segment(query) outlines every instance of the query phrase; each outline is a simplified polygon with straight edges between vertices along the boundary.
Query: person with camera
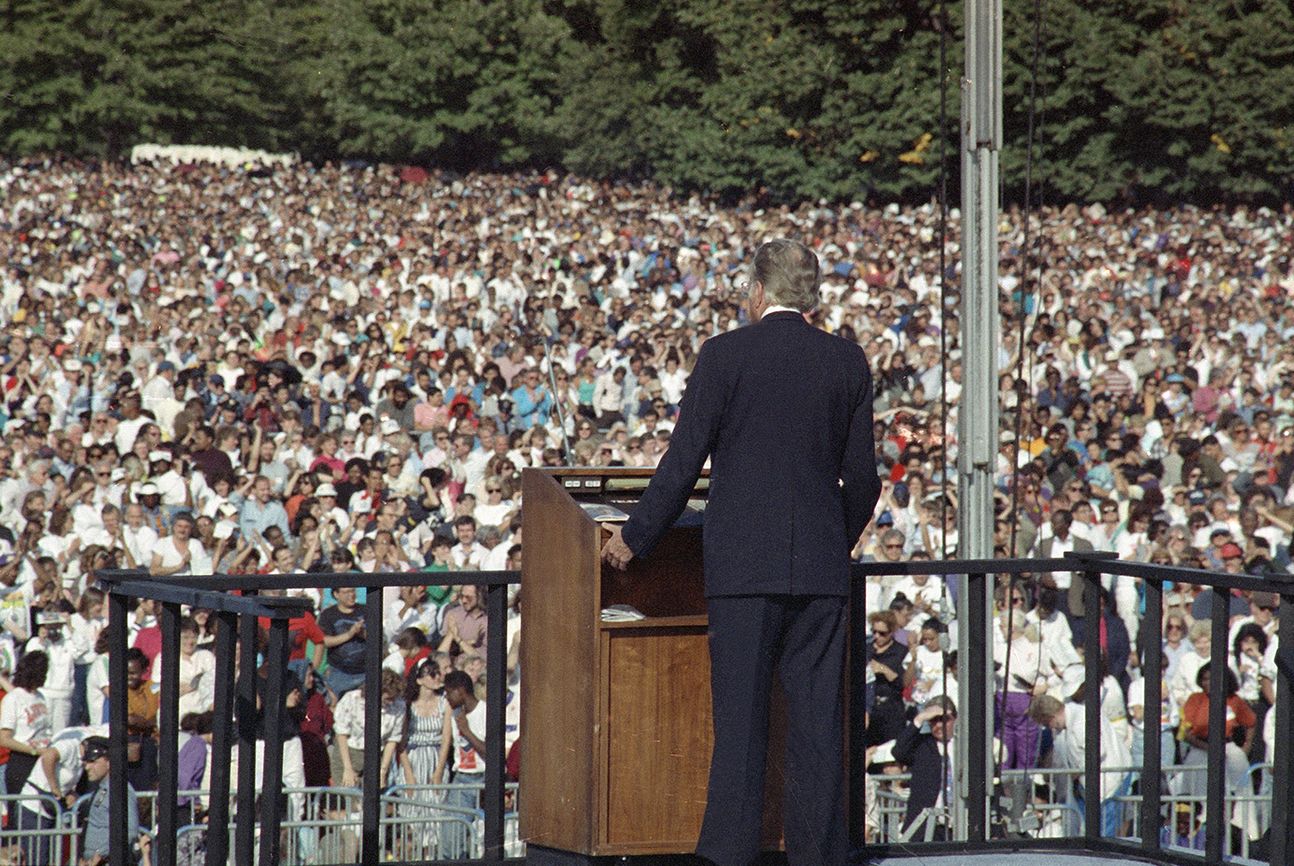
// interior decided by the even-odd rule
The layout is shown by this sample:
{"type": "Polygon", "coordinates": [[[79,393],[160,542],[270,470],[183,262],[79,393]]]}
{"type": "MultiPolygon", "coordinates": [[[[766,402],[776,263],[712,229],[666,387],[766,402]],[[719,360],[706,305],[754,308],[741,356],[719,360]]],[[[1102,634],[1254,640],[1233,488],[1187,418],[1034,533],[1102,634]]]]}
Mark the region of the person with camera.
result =
{"type": "Polygon", "coordinates": [[[48,671],[45,684],[41,690],[48,709],[51,731],[58,732],[66,728],[70,720],[74,688],[74,672],[78,649],[66,638],[65,631],[69,616],[60,609],[52,606],[36,614],[36,634],[26,642],[24,653],[42,651],[48,658],[48,671]]]}

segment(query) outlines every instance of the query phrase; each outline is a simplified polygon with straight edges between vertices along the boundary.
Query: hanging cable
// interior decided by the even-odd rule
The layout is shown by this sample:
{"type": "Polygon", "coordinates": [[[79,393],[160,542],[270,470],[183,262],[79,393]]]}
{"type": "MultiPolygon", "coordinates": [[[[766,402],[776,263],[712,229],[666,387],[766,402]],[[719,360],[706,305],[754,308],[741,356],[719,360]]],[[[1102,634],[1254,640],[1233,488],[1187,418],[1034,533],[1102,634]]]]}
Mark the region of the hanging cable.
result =
{"type": "Polygon", "coordinates": [[[1028,395],[1032,394],[1032,367],[1025,373],[1027,301],[1030,296],[1029,281],[1032,270],[1031,224],[1032,220],[1032,175],[1035,137],[1036,101],[1038,74],[1041,50],[1042,16],[1042,0],[1034,0],[1034,25],[1027,119],[1027,133],[1023,214],[1022,264],[1020,268],[1018,309],[1016,314],[1017,332],[1016,384],[1011,475],[1011,519],[1009,550],[1009,557],[1017,557],[1017,541],[1020,517],[1019,510],[1019,480],[1021,439],[1023,434],[1023,415],[1028,395]],[[1020,384],[1024,384],[1025,396],[1020,394],[1020,384]]]}
{"type": "MultiPolygon", "coordinates": [[[[944,493],[940,498],[940,526],[941,560],[948,559],[948,519],[950,469],[948,461],[948,406],[946,385],[948,372],[947,319],[947,234],[948,208],[946,139],[948,128],[947,87],[948,69],[947,57],[948,35],[946,0],[939,0],[939,197],[939,293],[940,315],[940,440],[944,493]]],[[[948,627],[951,604],[948,599],[948,577],[941,575],[941,612],[944,618],[944,630],[940,635],[941,693],[943,700],[948,701],[948,669],[951,633],[948,627]]],[[[956,787],[950,777],[950,751],[953,744],[944,742],[941,749],[941,773],[940,786],[944,808],[951,817],[956,787]]]]}
{"type": "MultiPolygon", "coordinates": [[[[1009,556],[1017,557],[1017,542],[1019,523],[1019,457],[1022,437],[1023,415],[1028,395],[1032,395],[1032,357],[1027,374],[1025,370],[1027,302],[1032,266],[1033,248],[1031,243],[1032,197],[1032,177],[1037,109],[1037,89],[1041,50],[1042,20],[1042,1],[1033,0],[1034,25],[1027,118],[1027,126],[1022,251],[1019,286],[1019,301],[1016,319],[1018,330],[1017,335],[1016,382],[1024,381],[1026,393],[1023,397],[1017,384],[1014,423],[1015,442],[1012,450],[1011,485],[1012,513],[1009,556]]],[[[1008,578],[1006,593],[1005,646],[1002,687],[995,700],[999,731],[1005,731],[1005,716],[1011,673],[1014,619],[1014,605],[1012,601],[1016,587],[1016,574],[1008,578]]],[[[996,752],[995,769],[997,778],[1002,779],[1005,744],[1001,741],[996,752]]]]}
{"type": "MultiPolygon", "coordinates": [[[[1045,34],[1045,21],[1042,15],[1041,0],[1035,0],[1035,49],[1034,66],[1031,82],[1030,98],[1032,115],[1034,101],[1037,99],[1035,137],[1040,140],[1045,123],[1046,101],[1046,91],[1039,72],[1041,57],[1041,42],[1045,34]]],[[[1035,234],[1034,251],[1034,260],[1036,267],[1035,284],[1038,288],[1040,299],[1042,278],[1044,270],[1043,245],[1044,236],[1043,232],[1046,184],[1044,176],[1040,176],[1037,183],[1036,206],[1039,216],[1039,231],[1035,234]]],[[[1042,310],[1037,309],[1034,316],[1035,320],[1042,310]]],[[[1030,364],[1034,360],[1031,355],[1030,364]]]]}
{"type": "MultiPolygon", "coordinates": [[[[1041,86],[1039,70],[1044,19],[1042,15],[1041,0],[1034,0],[1035,25],[1029,101],[1029,138],[1031,143],[1026,160],[1026,189],[1031,188],[1033,181],[1032,175],[1034,163],[1033,144],[1040,138],[1045,112],[1045,91],[1042,98],[1038,98],[1038,90],[1041,86]]],[[[1040,177],[1037,186],[1037,192],[1033,195],[1031,209],[1037,212],[1039,225],[1031,248],[1028,239],[1030,227],[1027,223],[1023,247],[1024,257],[1022,271],[1025,277],[1030,276],[1030,255],[1036,267],[1033,283],[1037,299],[1030,317],[1031,323],[1026,332],[1032,333],[1041,314],[1041,287],[1044,265],[1042,254],[1044,215],[1044,183],[1040,177]]],[[[1031,390],[1035,379],[1034,366],[1037,353],[1030,351],[1025,369],[1025,380],[1031,390]]],[[[1026,210],[1026,221],[1030,215],[1026,210]]]]}
{"type": "Polygon", "coordinates": [[[947,133],[947,27],[946,0],[940,0],[939,9],[940,44],[939,49],[939,188],[938,192],[939,214],[939,280],[941,377],[940,382],[940,441],[944,494],[940,498],[940,526],[941,560],[948,558],[948,523],[947,519],[950,471],[948,461],[948,406],[946,385],[948,373],[947,320],[947,221],[948,217],[946,137],[947,133]]]}

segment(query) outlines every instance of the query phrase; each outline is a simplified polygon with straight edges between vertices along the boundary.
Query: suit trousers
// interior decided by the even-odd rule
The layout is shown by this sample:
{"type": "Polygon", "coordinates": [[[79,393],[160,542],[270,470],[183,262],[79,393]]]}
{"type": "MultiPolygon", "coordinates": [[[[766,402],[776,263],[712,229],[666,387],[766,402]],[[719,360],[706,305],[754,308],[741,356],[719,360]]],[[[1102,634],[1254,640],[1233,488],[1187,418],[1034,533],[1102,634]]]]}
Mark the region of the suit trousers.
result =
{"type": "Polygon", "coordinates": [[[748,866],[759,856],[772,679],[776,668],[786,697],[788,726],[784,773],[783,825],[789,866],[838,866],[845,863],[849,847],[844,798],[843,717],[842,686],[847,615],[845,597],[770,595],[707,598],[714,738],[706,807],[697,853],[719,866],[748,866]]]}

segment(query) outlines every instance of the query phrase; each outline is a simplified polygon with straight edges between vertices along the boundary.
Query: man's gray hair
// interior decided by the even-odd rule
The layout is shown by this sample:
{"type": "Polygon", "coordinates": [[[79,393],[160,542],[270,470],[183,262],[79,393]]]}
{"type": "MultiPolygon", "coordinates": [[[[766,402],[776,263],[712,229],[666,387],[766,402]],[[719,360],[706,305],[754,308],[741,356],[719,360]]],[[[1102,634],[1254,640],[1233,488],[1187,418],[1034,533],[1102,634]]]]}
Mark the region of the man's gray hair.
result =
{"type": "Polygon", "coordinates": [[[767,303],[771,305],[788,306],[804,312],[815,309],[819,302],[818,288],[821,276],[819,260],[813,250],[801,243],[787,239],[779,239],[762,244],[755,254],[753,265],[753,279],[763,285],[767,303]]]}

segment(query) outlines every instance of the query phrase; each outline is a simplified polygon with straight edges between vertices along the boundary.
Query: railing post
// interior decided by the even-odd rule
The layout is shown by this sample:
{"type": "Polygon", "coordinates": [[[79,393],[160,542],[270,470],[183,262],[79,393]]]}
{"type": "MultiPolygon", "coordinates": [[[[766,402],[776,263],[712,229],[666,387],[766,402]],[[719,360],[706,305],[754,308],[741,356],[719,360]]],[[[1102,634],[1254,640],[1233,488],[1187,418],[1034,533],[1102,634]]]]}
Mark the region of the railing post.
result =
{"type": "Polygon", "coordinates": [[[487,636],[486,731],[485,741],[487,754],[483,798],[485,816],[484,837],[484,855],[487,860],[502,859],[504,851],[504,781],[506,757],[504,747],[506,728],[507,655],[506,644],[507,622],[507,586],[490,585],[486,592],[487,636]]]}
{"type": "Polygon", "coordinates": [[[1291,789],[1294,784],[1294,721],[1290,713],[1294,708],[1294,608],[1294,584],[1287,575],[1279,579],[1273,574],[1272,579],[1280,594],[1278,644],[1275,656],[1276,678],[1276,705],[1270,712],[1275,712],[1272,764],[1272,788],[1270,846],[1269,863],[1274,864],[1288,863],[1294,854],[1294,841],[1291,837],[1292,822],[1290,812],[1294,805],[1291,789]]]}
{"type": "MultiPolygon", "coordinates": [[[[110,771],[108,778],[110,815],[122,816],[127,814],[127,782],[128,702],[126,698],[128,635],[128,598],[110,590],[108,597],[109,619],[110,743],[109,747],[110,771]]],[[[135,841],[127,838],[127,823],[123,820],[111,820],[109,829],[110,851],[109,860],[110,866],[129,866],[131,847],[135,841]]]]}
{"type": "Polygon", "coordinates": [[[383,744],[381,730],[382,695],[381,682],[382,664],[386,643],[384,632],[382,607],[383,591],[381,587],[368,586],[363,610],[366,647],[365,659],[364,728],[364,768],[362,780],[362,849],[361,862],[366,866],[377,866],[380,859],[380,792],[383,781],[380,769],[383,744]]]}
{"type": "Polygon", "coordinates": [[[275,864],[279,863],[281,814],[283,795],[282,776],[286,677],[289,652],[288,637],[288,619],[282,615],[270,619],[266,664],[267,674],[262,711],[264,741],[263,788],[261,798],[261,819],[260,864],[275,864]]]}
{"type": "Polygon", "coordinates": [[[968,655],[964,669],[970,685],[969,707],[958,709],[966,714],[968,735],[966,776],[967,780],[967,835],[970,842],[982,842],[988,838],[987,815],[990,780],[988,774],[989,753],[987,737],[994,709],[989,697],[992,682],[979,689],[974,686],[977,673],[986,671],[988,648],[992,643],[987,616],[988,593],[986,572],[981,572],[967,574],[967,632],[970,637],[968,655]]]}
{"type": "Polygon", "coordinates": [[[1143,632],[1148,629],[1144,642],[1145,656],[1143,663],[1144,685],[1143,744],[1144,761],[1140,779],[1141,802],[1140,807],[1141,841],[1143,850],[1153,854],[1160,849],[1162,756],[1161,751],[1162,681],[1162,651],[1163,591],[1162,578],[1143,578],[1146,608],[1143,632]]]}
{"type": "Polygon", "coordinates": [[[1101,779],[1100,771],[1101,743],[1101,689],[1103,678],[1101,671],[1100,627],[1102,622],[1101,589],[1101,572],[1093,569],[1090,562],[1082,575],[1084,582],[1084,659],[1085,675],[1084,702],[1085,735],[1084,742],[1084,799],[1085,837],[1093,842],[1102,837],[1101,779]]]}
{"type": "Polygon", "coordinates": [[[256,737],[257,693],[256,682],[258,624],[256,616],[241,615],[239,619],[239,666],[237,682],[238,780],[235,843],[235,856],[237,864],[253,864],[255,836],[256,737]]]}
{"type": "Polygon", "coordinates": [[[175,866],[177,856],[176,845],[177,837],[176,808],[177,792],[179,719],[178,714],[180,646],[180,604],[166,601],[161,608],[160,625],[162,642],[160,657],[155,663],[161,663],[158,762],[158,793],[155,809],[158,832],[156,844],[158,866],[175,866]]]}
{"type": "Polygon", "coordinates": [[[1209,721],[1206,788],[1205,837],[1205,857],[1212,862],[1222,863],[1224,845],[1229,836],[1229,816],[1224,814],[1224,802],[1226,785],[1225,758],[1226,677],[1228,669],[1228,653],[1227,640],[1229,625],[1230,589],[1216,587],[1210,590],[1211,638],[1210,668],[1211,672],[1211,686],[1209,696],[1209,721]]]}
{"type": "Polygon", "coordinates": [[[846,693],[849,697],[848,728],[848,763],[849,831],[851,844],[857,847],[865,845],[866,783],[866,705],[865,682],[867,625],[866,594],[866,579],[851,579],[849,626],[850,651],[847,661],[849,681],[846,693]]]}
{"type": "Polygon", "coordinates": [[[229,821],[230,763],[233,741],[232,731],[229,722],[234,716],[234,682],[237,641],[238,618],[235,614],[223,612],[218,614],[214,639],[215,667],[214,717],[217,721],[213,728],[210,756],[211,776],[206,847],[206,866],[226,866],[229,844],[229,821]]]}

